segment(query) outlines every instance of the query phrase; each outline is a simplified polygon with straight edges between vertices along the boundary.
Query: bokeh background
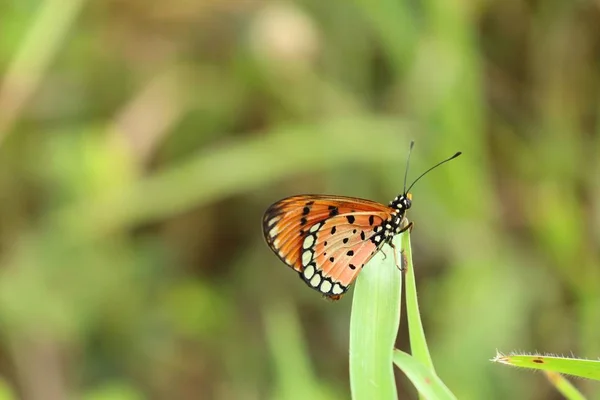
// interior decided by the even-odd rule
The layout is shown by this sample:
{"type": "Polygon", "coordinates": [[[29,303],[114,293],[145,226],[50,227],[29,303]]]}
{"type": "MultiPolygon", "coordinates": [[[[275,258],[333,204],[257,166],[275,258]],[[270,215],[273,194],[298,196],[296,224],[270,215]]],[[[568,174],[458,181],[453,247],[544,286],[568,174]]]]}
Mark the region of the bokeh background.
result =
{"type": "MultiPolygon", "coordinates": [[[[30,0],[0,2],[0,371],[2,396],[35,400],[240,399],[349,399],[348,336],[351,294],[335,304],[323,300],[272,254],[262,239],[261,214],[275,200],[298,193],[327,193],[364,197],[386,203],[401,192],[409,140],[416,140],[409,177],[461,149],[464,155],[432,173],[414,188],[412,239],[423,320],[438,373],[460,399],[559,399],[542,376],[489,363],[497,350],[600,357],[600,161],[600,1],[313,0],[172,0],[30,0]]],[[[399,397],[417,398],[411,384],[398,372],[399,397]]],[[[574,383],[592,398],[600,398],[600,386],[580,379],[574,383]]],[[[403,318],[397,346],[409,349],[403,318]]]]}

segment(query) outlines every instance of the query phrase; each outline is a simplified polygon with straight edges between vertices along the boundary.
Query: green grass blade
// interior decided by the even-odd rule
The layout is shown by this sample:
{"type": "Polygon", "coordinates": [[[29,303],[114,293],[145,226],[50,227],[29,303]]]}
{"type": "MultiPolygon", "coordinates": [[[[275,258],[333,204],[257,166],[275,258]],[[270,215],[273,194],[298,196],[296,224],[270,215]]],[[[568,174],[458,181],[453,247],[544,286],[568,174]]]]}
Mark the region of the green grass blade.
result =
{"type": "Polygon", "coordinates": [[[596,380],[600,380],[600,361],[596,360],[588,360],[554,356],[530,355],[505,355],[498,353],[491,361],[513,366],[553,372],[574,376],[596,380]]]}
{"type": "MultiPolygon", "coordinates": [[[[386,246],[383,250],[387,256],[384,261],[383,252],[378,252],[361,272],[357,280],[354,292],[350,325],[350,379],[352,396],[354,400],[388,399],[393,400],[397,399],[397,394],[392,363],[393,349],[400,322],[401,288],[402,275],[395,266],[392,250],[386,246]]],[[[400,249],[400,240],[397,236],[394,240],[395,247],[400,249]]]]}
{"type": "Polygon", "coordinates": [[[425,399],[446,400],[457,399],[435,373],[432,369],[428,368],[415,358],[399,350],[395,350],[393,356],[393,361],[397,367],[401,369],[413,384],[419,392],[425,399]]]}
{"type": "Polygon", "coordinates": [[[547,378],[552,384],[566,399],[571,400],[585,400],[585,397],[577,389],[572,383],[560,374],[552,371],[544,371],[547,378]]]}
{"type": "Polygon", "coordinates": [[[426,367],[434,371],[433,363],[429,352],[422,324],[420,315],[417,297],[415,276],[414,272],[410,239],[410,234],[403,235],[402,247],[404,251],[403,257],[405,257],[407,270],[405,276],[406,303],[411,353],[418,361],[426,367]]]}

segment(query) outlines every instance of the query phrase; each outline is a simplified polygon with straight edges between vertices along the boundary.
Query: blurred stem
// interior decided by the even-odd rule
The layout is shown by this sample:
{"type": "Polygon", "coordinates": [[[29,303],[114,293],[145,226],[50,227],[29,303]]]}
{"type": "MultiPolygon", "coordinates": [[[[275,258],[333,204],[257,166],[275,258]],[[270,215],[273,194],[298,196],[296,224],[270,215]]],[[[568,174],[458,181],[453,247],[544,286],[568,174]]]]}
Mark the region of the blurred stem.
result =
{"type": "Polygon", "coordinates": [[[566,399],[573,400],[586,400],[585,396],[577,390],[577,388],[568,380],[560,374],[556,372],[552,371],[543,371],[546,377],[550,382],[566,399]]]}
{"type": "Polygon", "coordinates": [[[181,117],[188,107],[187,92],[184,88],[184,82],[191,81],[192,75],[190,70],[182,66],[172,65],[149,82],[119,113],[109,129],[109,134],[118,140],[124,139],[128,147],[129,153],[134,161],[141,166],[145,165],[149,160],[155,149],[161,141],[168,133],[170,129],[181,117]]]}
{"type": "Polygon", "coordinates": [[[61,352],[60,347],[56,341],[46,338],[37,337],[35,340],[27,340],[21,334],[18,338],[14,338],[11,342],[10,348],[13,359],[16,365],[18,377],[25,399],[34,400],[61,400],[70,398],[68,393],[64,373],[64,369],[61,360],[64,356],[61,352]]]}
{"type": "Polygon", "coordinates": [[[39,10],[35,16],[33,24],[27,33],[23,42],[8,69],[0,87],[0,146],[11,130],[22,109],[36,89],[70,28],[83,5],[85,0],[45,0],[41,5],[39,10]]]}

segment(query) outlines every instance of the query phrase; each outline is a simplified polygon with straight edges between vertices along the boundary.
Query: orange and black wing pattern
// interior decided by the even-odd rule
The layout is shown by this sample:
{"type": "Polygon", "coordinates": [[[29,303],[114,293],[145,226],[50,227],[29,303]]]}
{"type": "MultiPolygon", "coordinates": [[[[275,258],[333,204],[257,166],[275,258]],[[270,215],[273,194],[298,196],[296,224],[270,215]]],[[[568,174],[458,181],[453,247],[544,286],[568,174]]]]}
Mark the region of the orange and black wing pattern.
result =
{"type": "Polygon", "coordinates": [[[377,229],[390,219],[394,210],[380,203],[353,197],[318,195],[300,195],[283,199],[270,206],[265,213],[263,220],[263,232],[268,245],[277,256],[286,264],[296,270],[308,285],[331,299],[338,299],[348,288],[362,268],[378,250],[378,244],[371,240],[377,229]]]}

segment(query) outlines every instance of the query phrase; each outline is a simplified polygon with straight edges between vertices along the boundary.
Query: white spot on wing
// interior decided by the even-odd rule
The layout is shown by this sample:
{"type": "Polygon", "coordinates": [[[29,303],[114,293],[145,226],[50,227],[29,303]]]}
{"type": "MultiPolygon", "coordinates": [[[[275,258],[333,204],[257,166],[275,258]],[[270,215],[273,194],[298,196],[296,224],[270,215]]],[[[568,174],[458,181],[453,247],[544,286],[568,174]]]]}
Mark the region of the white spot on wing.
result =
{"type": "Polygon", "coordinates": [[[319,285],[321,281],[321,275],[317,273],[313,277],[310,281],[311,286],[315,287],[319,286],[319,285]]]}
{"type": "Polygon", "coordinates": [[[311,265],[313,264],[309,265],[304,269],[303,274],[304,278],[307,279],[307,280],[312,278],[315,273],[315,269],[313,265],[311,265]]]}
{"type": "Polygon", "coordinates": [[[321,284],[321,285],[319,290],[323,293],[327,293],[331,290],[332,286],[332,284],[329,280],[325,279],[321,284]]]}
{"type": "Polygon", "coordinates": [[[303,248],[306,249],[307,249],[313,246],[315,239],[316,238],[312,235],[308,235],[305,239],[303,243],[303,248]]]}
{"type": "Polygon", "coordinates": [[[305,266],[306,266],[311,262],[313,255],[312,251],[308,250],[307,250],[303,252],[302,257],[302,265],[305,266]]]}
{"type": "Polygon", "coordinates": [[[322,224],[323,223],[318,223],[314,225],[310,228],[309,232],[314,233],[319,230],[322,224]]]}
{"type": "Polygon", "coordinates": [[[269,232],[270,237],[275,237],[279,232],[279,230],[277,226],[274,226],[269,232]]]}
{"type": "Polygon", "coordinates": [[[339,283],[337,283],[333,286],[332,293],[338,295],[336,294],[341,294],[345,291],[339,283]]]}

